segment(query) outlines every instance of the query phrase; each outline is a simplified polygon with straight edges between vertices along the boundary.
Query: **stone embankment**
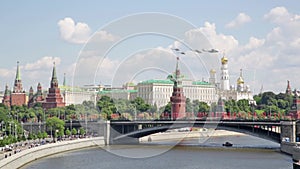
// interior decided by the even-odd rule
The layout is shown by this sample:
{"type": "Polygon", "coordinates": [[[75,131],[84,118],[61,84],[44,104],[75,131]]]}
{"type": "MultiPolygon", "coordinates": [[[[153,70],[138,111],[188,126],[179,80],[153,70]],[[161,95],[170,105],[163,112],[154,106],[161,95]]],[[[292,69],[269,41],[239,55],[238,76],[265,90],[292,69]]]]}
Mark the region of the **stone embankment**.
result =
{"type": "Polygon", "coordinates": [[[59,142],[40,146],[25,150],[3,159],[0,162],[0,168],[3,169],[8,169],[19,168],[25,165],[26,164],[38,159],[48,156],[63,152],[79,149],[98,146],[103,146],[105,145],[103,137],[95,137],[93,138],[89,138],[74,140],[59,142]]]}

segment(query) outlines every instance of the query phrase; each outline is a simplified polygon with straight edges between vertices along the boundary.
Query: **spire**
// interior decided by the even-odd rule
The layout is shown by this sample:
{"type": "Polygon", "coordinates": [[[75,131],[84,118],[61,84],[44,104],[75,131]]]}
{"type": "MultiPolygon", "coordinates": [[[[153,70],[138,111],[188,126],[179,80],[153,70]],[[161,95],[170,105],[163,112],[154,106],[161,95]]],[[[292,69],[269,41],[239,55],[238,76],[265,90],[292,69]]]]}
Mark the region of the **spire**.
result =
{"type": "Polygon", "coordinates": [[[55,62],[53,62],[53,66],[52,79],[53,80],[57,79],[56,70],[55,62]]]}
{"type": "Polygon", "coordinates": [[[287,82],[286,94],[291,95],[292,93],[290,85],[290,81],[288,79],[287,82]]]}
{"type": "Polygon", "coordinates": [[[17,69],[16,76],[16,80],[21,80],[20,70],[19,65],[19,61],[17,61],[17,69]]]}
{"type": "Polygon", "coordinates": [[[42,96],[42,87],[40,83],[38,83],[37,90],[37,96],[42,96]]]}
{"type": "Polygon", "coordinates": [[[10,95],[8,87],[8,84],[6,84],[4,96],[9,96],[10,95]]]}
{"type": "Polygon", "coordinates": [[[243,77],[243,73],[241,68],[240,71],[240,77],[243,77]]]}
{"type": "Polygon", "coordinates": [[[64,73],[64,75],[63,86],[66,86],[66,73],[64,73]]]}
{"type": "Polygon", "coordinates": [[[178,81],[179,75],[180,77],[179,63],[179,57],[177,57],[176,68],[175,72],[176,70],[176,78],[178,81]]]}
{"type": "Polygon", "coordinates": [[[33,87],[31,85],[29,92],[31,93],[35,92],[33,90],[33,87]]]}
{"type": "Polygon", "coordinates": [[[57,88],[58,86],[58,82],[56,73],[56,69],[55,62],[53,62],[53,69],[51,83],[51,88],[57,88]]]}
{"type": "Polygon", "coordinates": [[[17,67],[16,76],[14,84],[13,93],[22,93],[23,91],[22,83],[21,78],[20,72],[19,61],[17,61],[17,67]]]}

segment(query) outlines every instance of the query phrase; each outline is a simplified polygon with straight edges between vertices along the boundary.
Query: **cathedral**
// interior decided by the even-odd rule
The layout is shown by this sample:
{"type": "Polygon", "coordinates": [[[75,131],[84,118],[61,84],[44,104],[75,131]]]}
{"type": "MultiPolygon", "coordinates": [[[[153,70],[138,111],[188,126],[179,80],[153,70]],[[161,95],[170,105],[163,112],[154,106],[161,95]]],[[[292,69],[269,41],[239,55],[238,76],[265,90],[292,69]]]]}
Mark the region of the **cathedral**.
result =
{"type": "MultiPolygon", "coordinates": [[[[235,85],[230,85],[230,78],[228,68],[228,58],[224,56],[221,59],[221,66],[220,83],[218,84],[216,84],[218,93],[223,99],[228,100],[236,100],[236,101],[244,99],[249,100],[250,103],[254,103],[255,105],[255,102],[253,98],[253,95],[250,89],[249,85],[245,85],[242,69],[240,69],[240,74],[236,81],[236,88],[235,85]]],[[[215,71],[213,70],[211,70],[210,81],[213,81],[215,78],[215,71]]]]}

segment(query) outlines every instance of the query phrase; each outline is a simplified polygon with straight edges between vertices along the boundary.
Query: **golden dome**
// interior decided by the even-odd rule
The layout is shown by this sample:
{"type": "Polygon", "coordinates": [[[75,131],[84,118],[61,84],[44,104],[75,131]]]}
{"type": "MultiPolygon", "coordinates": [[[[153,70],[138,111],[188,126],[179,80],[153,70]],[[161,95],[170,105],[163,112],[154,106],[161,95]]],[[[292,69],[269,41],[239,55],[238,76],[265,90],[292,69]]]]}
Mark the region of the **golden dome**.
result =
{"type": "Polygon", "coordinates": [[[211,73],[215,74],[216,72],[216,70],[215,69],[211,69],[210,72],[211,73]]]}
{"type": "Polygon", "coordinates": [[[244,84],[244,81],[242,77],[239,77],[237,80],[237,84],[244,84]]]}
{"type": "Polygon", "coordinates": [[[227,64],[228,60],[228,58],[224,56],[223,56],[221,60],[221,63],[224,64],[222,65],[227,64]]]}

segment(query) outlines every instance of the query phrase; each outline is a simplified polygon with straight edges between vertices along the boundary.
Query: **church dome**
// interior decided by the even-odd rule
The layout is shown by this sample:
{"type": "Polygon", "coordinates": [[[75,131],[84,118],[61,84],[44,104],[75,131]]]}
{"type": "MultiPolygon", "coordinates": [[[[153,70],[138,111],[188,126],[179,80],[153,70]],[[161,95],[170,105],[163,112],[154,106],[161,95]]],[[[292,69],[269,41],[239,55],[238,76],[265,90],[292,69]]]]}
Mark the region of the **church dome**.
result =
{"type": "Polygon", "coordinates": [[[244,81],[242,77],[239,77],[237,80],[237,84],[244,84],[244,81]]]}
{"type": "Polygon", "coordinates": [[[228,60],[228,58],[224,56],[223,56],[221,60],[221,63],[224,64],[222,65],[227,64],[228,60]]]}
{"type": "Polygon", "coordinates": [[[210,72],[211,73],[215,74],[216,72],[216,70],[215,69],[211,69],[210,72]]]}

